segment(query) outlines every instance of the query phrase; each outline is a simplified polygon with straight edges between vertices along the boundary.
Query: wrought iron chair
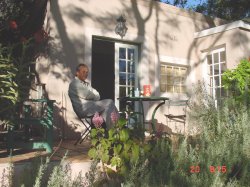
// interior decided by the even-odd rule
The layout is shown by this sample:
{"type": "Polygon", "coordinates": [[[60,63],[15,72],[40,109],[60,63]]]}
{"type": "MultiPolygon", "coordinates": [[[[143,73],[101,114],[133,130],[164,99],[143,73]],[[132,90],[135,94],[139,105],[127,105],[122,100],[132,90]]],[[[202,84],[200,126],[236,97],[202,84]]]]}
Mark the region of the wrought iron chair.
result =
{"type": "Polygon", "coordinates": [[[76,112],[75,112],[79,120],[80,122],[81,120],[81,122],[85,128],[85,129],[81,134],[81,135],[74,144],[75,145],[77,145],[79,143],[81,144],[87,137],[90,134],[91,130],[94,126],[92,123],[92,119],[93,115],[91,116],[80,117],[76,112]]]}
{"type": "Polygon", "coordinates": [[[169,123],[174,122],[178,123],[182,123],[184,126],[184,132],[185,134],[186,117],[186,113],[188,105],[188,101],[190,100],[169,100],[168,103],[168,113],[164,115],[167,119],[167,124],[169,127],[169,123]]]}

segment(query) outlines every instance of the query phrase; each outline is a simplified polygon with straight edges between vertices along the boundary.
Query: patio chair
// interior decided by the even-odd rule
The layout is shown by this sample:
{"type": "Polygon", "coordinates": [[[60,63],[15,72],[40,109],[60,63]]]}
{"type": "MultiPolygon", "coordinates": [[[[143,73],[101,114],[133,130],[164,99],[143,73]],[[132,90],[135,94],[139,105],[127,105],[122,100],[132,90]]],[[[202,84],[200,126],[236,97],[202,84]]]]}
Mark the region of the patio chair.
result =
{"type": "Polygon", "coordinates": [[[184,128],[184,132],[185,134],[186,117],[186,113],[188,104],[188,100],[169,100],[168,103],[168,113],[164,115],[167,119],[167,125],[170,126],[168,125],[172,122],[179,123],[183,124],[184,128]]]}
{"type": "Polygon", "coordinates": [[[92,123],[92,119],[93,115],[91,116],[80,117],[76,112],[75,112],[78,118],[81,122],[85,128],[85,129],[81,134],[81,135],[74,144],[75,145],[77,145],[79,143],[81,144],[87,137],[90,134],[91,130],[94,126],[92,123]]]}

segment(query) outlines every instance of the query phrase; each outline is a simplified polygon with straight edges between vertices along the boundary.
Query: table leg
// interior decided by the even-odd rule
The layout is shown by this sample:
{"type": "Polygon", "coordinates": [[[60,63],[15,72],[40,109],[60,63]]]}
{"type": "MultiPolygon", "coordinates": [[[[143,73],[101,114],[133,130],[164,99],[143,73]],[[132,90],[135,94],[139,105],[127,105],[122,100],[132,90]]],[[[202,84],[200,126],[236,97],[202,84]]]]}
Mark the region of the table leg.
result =
{"type": "Polygon", "coordinates": [[[165,99],[164,101],[158,104],[154,110],[152,114],[152,118],[151,119],[152,121],[151,122],[153,133],[157,132],[156,131],[155,127],[156,123],[155,125],[156,122],[154,118],[155,118],[156,111],[157,111],[159,107],[161,107],[164,103],[165,105],[165,99]]]}

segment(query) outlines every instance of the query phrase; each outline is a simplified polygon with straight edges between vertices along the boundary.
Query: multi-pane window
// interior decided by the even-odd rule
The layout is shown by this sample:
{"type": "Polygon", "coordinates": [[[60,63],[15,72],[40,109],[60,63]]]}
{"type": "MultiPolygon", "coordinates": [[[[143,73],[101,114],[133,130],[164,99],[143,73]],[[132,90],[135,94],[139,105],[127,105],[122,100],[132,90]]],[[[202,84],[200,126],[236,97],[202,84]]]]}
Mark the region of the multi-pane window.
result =
{"type": "Polygon", "coordinates": [[[119,88],[120,92],[119,97],[123,97],[129,95],[132,90],[134,90],[135,84],[135,62],[134,55],[135,51],[134,49],[124,48],[120,48],[119,51],[119,88]]]}
{"type": "Polygon", "coordinates": [[[184,93],[186,92],[186,88],[185,83],[187,76],[187,67],[185,67],[169,65],[161,63],[160,78],[160,90],[161,92],[178,93],[184,93]]]}
{"type": "Polygon", "coordinates": [[[210,94],[215,98],[219,98],[226,95],[222,85],[222,75],[223,73],[226,69],[226,59],[225,50],[223,47],[222,49],[218,49],[213,51],[208,54],[206,58],[207,63],[208,81],[209,79],[208,83],[210,94]]]}

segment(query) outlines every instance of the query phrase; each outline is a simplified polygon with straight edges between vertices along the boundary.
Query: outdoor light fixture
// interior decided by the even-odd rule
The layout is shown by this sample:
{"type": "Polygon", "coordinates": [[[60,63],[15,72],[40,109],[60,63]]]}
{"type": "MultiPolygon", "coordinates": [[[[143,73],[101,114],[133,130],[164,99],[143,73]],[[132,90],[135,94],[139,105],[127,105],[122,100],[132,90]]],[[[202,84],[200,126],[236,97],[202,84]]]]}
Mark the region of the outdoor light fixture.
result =
{"type": "Polygon", "coordinates": [[[115,33],[121,36],[122,39],[125,35],[128,29],[126,26],[126,19],[121,15],[117,20],[117,24],[115,28],[115,33]]]}

